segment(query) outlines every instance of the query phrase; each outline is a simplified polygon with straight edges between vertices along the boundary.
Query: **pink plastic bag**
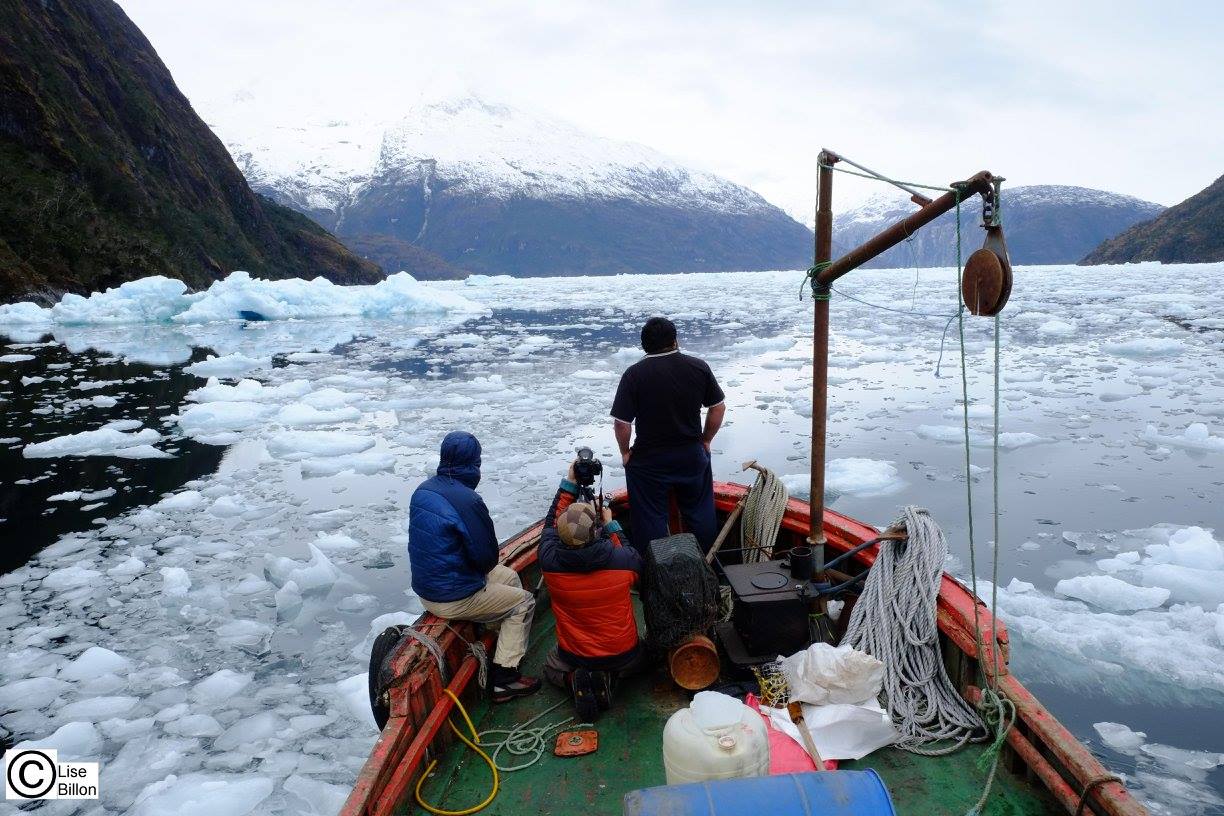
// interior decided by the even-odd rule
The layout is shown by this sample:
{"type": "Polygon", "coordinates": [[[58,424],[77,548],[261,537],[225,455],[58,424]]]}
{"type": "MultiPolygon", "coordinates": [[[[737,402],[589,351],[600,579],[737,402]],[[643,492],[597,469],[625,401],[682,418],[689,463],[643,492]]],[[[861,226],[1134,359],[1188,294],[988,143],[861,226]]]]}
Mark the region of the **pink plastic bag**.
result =
{"type": "MultiPolygon", "coordinates": [[[[769,717],[760,711],[760,703],[755,694],[749,693],[745,698],[744,702],[762,717],[766,725],[770,751],[770,774],[774,775],[805,772],[816,770],[815,764],[804,747],[788,735],[774,727],[769,717]]],[[[825,760],[824,765],[827,770],[836,770],[839,766],[837,760],[825,760]]]]}

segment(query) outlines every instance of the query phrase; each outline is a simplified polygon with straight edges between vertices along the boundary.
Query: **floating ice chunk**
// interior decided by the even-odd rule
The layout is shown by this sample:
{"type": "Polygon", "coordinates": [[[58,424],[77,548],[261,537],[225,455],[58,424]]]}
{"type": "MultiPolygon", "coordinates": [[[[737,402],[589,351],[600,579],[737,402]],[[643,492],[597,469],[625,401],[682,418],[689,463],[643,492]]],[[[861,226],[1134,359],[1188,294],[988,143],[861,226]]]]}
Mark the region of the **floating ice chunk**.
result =
{"type": "Polygon", "coordinates": [[[271,367],[271,358],[252,358],[240,353],[235,353],[219,357],[213,355],[203,361],[197,362],[185,367],[186,372],[197,376],[209,378],[213,377],[228,378],[242,377],[256,370],[271,367]]]}
{"type": "Polygon", "coordinates": [[[1135,754],[1146,741],[1146,732],[1137,732],[1122,724],[1110,722],[1099,722],[1092,726],[1097,732],[1106,746],[1120,753],[1135,754]]]}
{"type": "Polygon", "coordinates": [[[217,630],[218,641],[223,645],[239,649],[248,653],[256,655],[262,655],[268,651],[268,643],[274,631],[270,627],[253,620],[241,619],[236,619],[220,626],[217,630]]]}
{"type": "Polygon", "coordinates": [[[178,426],[186,433],[193,436],[229,431],[243,431],[258,425],[273,410],[269,406],[254,402],[221,401],[192,405],[183,410],[177,417],[178,426]]]}
{"type": "Polygon", "coordinates": [[[370,437],[347,433],[330,431],[286,431],[274,435],[268,442],[268,449],[275,457],[292,461],[316,457],[328,457],[357,454],[368,450],[375,445],[375,440],[370,437]]]}
{"type": "Polygon", "coordinates": [[[871,497],[891,495],[904,487],[904,481],[899,477],[897,469],[891,462],[864,458],[842,458],[828,461],[826,472],[826,486],[839,493],[863,497],[871,497]]]}
{"type": "Polygon", "coordinates": [[[20,354],[12,353],[10,354],[0,355],[0,363],[13,363],[30,361],[35,359],[35,355],[27,354],[20,354]]]}
{"type": "Polygon", "coordinates": [[[1103,344],[1101,349],[1108,353],[1120,356],[1136,358],[1152,358],[1176,355],[1184,350],[1183,344],[1178,340],[1167,338],[1144,338],[1129,341],[1103,344]]]}
{"type": "Polygon", "coordinates": [[[340,811],[347,799],[350,790],[342,786],[328,783],[295,774],[286,779],[284,786],[285,791],[297,797],[305,808],[304,812],[318,816],[333,816],[340,811]]]}
{"type": "Polygon", "coordinates": [[[191,693],[193,698],[205,704],[216,705],[227,700],[248,686],[253,681],[253,674],[241,674],[228,669],[223,669],[218,671],[196,684],[191,693]]]}
{"type": "Polygon", "coordinates": [[[311,407],[324,411],[341,409],[362,399],[362,395],[342,391],[332,387],[325,387],[306,394],[302,397],[302,402],[311,407]]]}
{"type": "Polygon", "coordinates": [[[190,589],[192,582],[185,569],[178,567],[164,567],[159,570],[163,578],[163,585],[162,590],[165,595],[173,597],[185,596],[190,589]]]}
{"type": "Polygon", "coordinates": [[[386,317],[408,313],[483,312],[488,311],[458,294],[423,285],[403,271],[370,286],[338,286],[323,278],[267,280],[253,278],[246,272],[236,271],[201,293],[188,308],[173,317],[174,322],[189,323],[242,319],[244,314],[256,314],[266,320],[362,315],[370,317],[386,317]]]}
{"type": "Polygon", "coordinates": [[[154,510],[161,512],[167,512],[190,511],[198,509],[206,503],[206,499],[198,490],[185,490],[178,493],[170,495],[152,506],[154,510]]]}
{"type": "Polygon", "coordinates": [[[359,722],[366,726],[368,731],[377,732],[377,727],[369,702],[368,679],[368,673],[361,673],[340,681],[335,684],[340,703],[348,714],[359,722]]]}
{"type": "Polygon", "coordinates": [[[1060,580],[1055,587],[1055,592],[1060,595],[1077,598],[1100,608],[1114,612],[1133,611],[1160,607],[1170,598],[1170,590],[1159,587],[1137,587],[1108,575],[1089,575],[1060,580]]]}
{"type": "Polygon", "coordinates": [[[223,518],[230,518],[243,515],[248,511],[248,507],[239,503],[233,496],[221,496],[216,499],[209,508],[208,512],[212,515],[223,518]]]}
{"type": "Polygon", "coordinates": [[[1034,584],[1027,582],[1021,580],[1013,577],[1007,587],[1007,592],[1018,593],[1023,593],[1032,592],[1036,589],[1034,584]]]}
{"type": "Polygon", "coordinates": [[[214,737],[220,735],[223,730],[220,724],[212,716],[204,714],[194,714],[185,716],[168,723],[164,727],[166,733],[178,736],[191,737],[214,737]]]}
{"type": "Polygon", "coordinates": [[[1219,753],[1184,749],[1157,743],[1146,743],[1138,749],[1144,754],[1157,760],[1166,769],[1180,776],[1196,780],[1205,780],[1207,772],[1224,764],[1224,755],[1219,753]]]}
{"type": "Polygon", "coordinates": [[[312,556],[308,563],[293,570],[287,576],[288,581],[295,583],[303,596],[320,595],[326,594],[337,581],[345,574],[335,566],[320,549],[313,544],[307,543],[312,556]]]}
{"type": "Polygon", "coordinates": [[[345,422],[352,422],[360,420],[362,415],[360,410],[351,406],[329,410],[320,410],[310,405],[303,403],[294,403],[285,406],[276,414],[275,421],[283,425],[291,427],[304,427],[335,424],[345,422]]]}
{"type": "MultiPolygon", "coordinates": [[[[50,458],[64,456],[117,456],[135,458],[169,457],[171,455],[150,446],[161,440],[163,435],[148,427],[132,433],[129,424],[114,423],[95,430],[80,432],[25,446],[23,456],[27,458],[50,458]]],[[[135,422],[137,428],[141,423],[135,422]]]]}
{"type": "Polygon", "coordinates": [[[70,687],[68,683],[51,677],[32,677],[0,685],[0,710],[11,711],[37,710],[48,706],[70,687]]]}
{"type": "MultiPolygon", "coordinates": [[[[1224,570],[1224,545],[1217,541],[1209,531],[1197,526],[1177,529],[1170,535],[1167,547],[1171,562],[1182,566],[1205,570],[1224,570]]],[[[1156,546],[1148,548],[1149,553],[1155,555],[1156,546]]]]}
{"type": "Polygon", "coordinates": [[[273,594],[277,610],[277,619],[283,621],[294,621],[301,611],[303,604],[303,598],[296,581],[290,580],[273,594]]]}
{"type": "Polygon", "coordinates": [[[157,782],[147,785],[137,797],[127,816],[214,816],[219,813],[228,816],[244,816],[253,812],[273,791],[274,781],[266,777],[193,773],[179,777],[172,774],[157,782]]]}
{"type": "Polygon", "coordinates": [[[1141,584],[1150,587],[1163,587],[1169,589],[1173,602],[1199,604],[1209,607],[1214,607],[1224,602],[1224,578],[1219,571],[1196,569],[1175,564],[1153,564],[1145,563],[1140,566],[1141,584]]]}
{"type": "Polygon", "coordinates": [[[301,472],[304,477],[313,477],[332,476],[348,472],[365,475],[369,475],[393,470],[396,463],[396,455],[383,451],[368,451],[364,453],[315,459],[305,459],[301,461],[301,472]]]}
{"type": "Polygon", "coordinates": [[[239,720],[232,725],[214,741],[213,747],[218,750],[225,751],[233,750],[242,745],[259,741],[273,736],[282,730],[283,724],[276,714],[269,712],[262,712],[239,720]]]}
{"type": "Polygon", "coordinates": [[[309,392],[312,387],[308,381],[300,379],[294,380],[275,386],[265,386],[257,380],[243,379],[232,386],[221,383],[215,379],[209,379],[206,385],[187,393],[187,400],[199,403],[235,402],[274,403],[300,398],[309,392]]]}
{"type": "Polygon", "coordinates": [[[751,338],[740,341],[730,346],[727,351],[734,355],[746,355],[762,353],[770,351],[787,351],[794,347],[797,341],[793,336],[780,336],[779,337],[751,338]]]}
{"type": "Polygon", "coordinates": [[[0,325],[34,325],[52,323],[50,309],[44,308],[30,302],[20,302],[15,304],[0,305],[0,325]]]}
{"type": "Polygon", "coordinates": [[[156,723],[153,717],[145,717],[131,720],[118,718],[109,719],[98,723],[98,727],[107,738],[122,742],[128,742],[134,738],[150,732],[156,723]]]}
{"type": "Polygon", "coordinates": [[[1210,452],[1224,452],[1224,437],[1212,435],[1209,430],[1207,425],[1203,423],[1191,423],[1181,435],[1173,435],[1161,434],[1154,425],[1148,424],[1141,438],[1155,444],[1168,445],[1190,450],[1210,452]]]}
{"type": "Polygon", "coordinates": [[[129,557],[113,567],[106,570],[106,574],[119,583],[125,583],[143,572],[146,566],[144,562],[133,556],[129,557]]]}
{"type": "Polygon", "coordinates": [[[78,564],[71,566],[54,570],[46,575],[42,581],[43,588],[55,591],[63,591],[93,584],[103,573],[78,564]]]}
{"type": "Polygon", "coordinates": [[[571,373],[569,378],[578,380],[591,381],[605,381],[619,378],[614,372],[605,370],[584,369],[571,373]]]}
{"type": "MultiPolygon", "coordinates": [[[[937,426],[924,424],[918,426],[915,431],[918,436],[940,442],[964,443],[965,435],[963,427],[951,426],[937,426]]],[[[1045,438],[1029,432],[1004,432],[999,434],[999,447],[1003,449],[1014,449],[1050,441],[1045,438]]],[[[991,435],[971,427],[969,434],[970,445],[974,447],[991,447],[993,443],[991,435]]]]}
{"type": "Polygon", "coordinates": [[[338,533],[334,534],[328,534],[320,531],[317,536],[314,543],[318,548],[325,550],[347,550],[356,549],[361,546],[358,542],[348,535],[338,533]]]}
{"type": "Polygon", "coordinates": [[[1053,319],[1043,323],[1036,328],[1037,333],[1043,336],[1060,338],[1069,337],[1075,334],[1077,330],[1077,326],[1073,323],[1055,319],[1053,319]]]}
{"type": "Polygon", "coordinates": [[[69,722],[59,728],[51,735],[37,739],[24,741],[14,746],[12,750],[16,752],[28,748],[51,748],[57,750],[60,760],[97,760],[102,746],[102,737],[92,722],[69,722]]]}
{"type": "Polygon", "coordinates": [[[107,719],[122,717],[132,711],[139,703],[137,698],[129,696],[98,696],[67,704],[59,708],[56,713],[60,721],[85,721],[95,723],[107,719]]]}
{"type": "Polygon", "coordinates": [[[150,276],[83,297],[75,294],[65,294],[59,303],[51,307],[50,312],[55,323],[66,325],[79,324],[112,324],[166,321],[186,306],[191,296],[187,294],[187,286],[181,281],[159,276],[150,276]]]}
{"type": "Polygon", "coordinates": [[[58,675],[60,679],[71,681],[84,681],[105,673],[123,674],[130,670],[131,666],[130,660],[106,648],[97,646],[91,646],[83,652],[75,659],[61,669],[58,675]]]}

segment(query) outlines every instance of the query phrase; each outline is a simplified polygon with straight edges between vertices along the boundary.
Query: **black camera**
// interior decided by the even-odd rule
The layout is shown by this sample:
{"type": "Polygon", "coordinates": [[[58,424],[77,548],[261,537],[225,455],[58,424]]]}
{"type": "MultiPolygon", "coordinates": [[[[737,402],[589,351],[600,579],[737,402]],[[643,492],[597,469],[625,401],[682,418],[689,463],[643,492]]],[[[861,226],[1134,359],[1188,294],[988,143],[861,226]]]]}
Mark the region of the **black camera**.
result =
{"type": "Polygon", "coordinates": [[[577,458],[573,466],[575,477],[579,486],[588,487],[593,485],[596,478],[602,474],[602,463],[594,457],[593,451],[587,447],[582,447],[577,450],[577,458]]]}

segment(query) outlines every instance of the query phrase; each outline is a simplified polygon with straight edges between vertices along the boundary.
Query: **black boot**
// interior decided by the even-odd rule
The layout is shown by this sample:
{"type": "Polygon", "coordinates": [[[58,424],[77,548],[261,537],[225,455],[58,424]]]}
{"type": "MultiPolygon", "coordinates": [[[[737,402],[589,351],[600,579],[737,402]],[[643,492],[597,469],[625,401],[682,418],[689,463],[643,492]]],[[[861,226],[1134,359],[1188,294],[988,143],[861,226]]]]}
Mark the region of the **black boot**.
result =
{"type": "Polygon", "coordinates": [[[518,697],[528,696],[541,690],[542,684],[538,678],[523,676],[517,668],[508,668],[493,664],[491,668],[492,694],[492,700],[495,704],[507,702],[518,697]]]}
{"type": "Polygon", "coordinates": [[[570,680],[571,691],[574,700],[577,720],[581,723],[593,723],[598,716],[599,708],[592,672],[583,668],[573,670],[570,680]]]}

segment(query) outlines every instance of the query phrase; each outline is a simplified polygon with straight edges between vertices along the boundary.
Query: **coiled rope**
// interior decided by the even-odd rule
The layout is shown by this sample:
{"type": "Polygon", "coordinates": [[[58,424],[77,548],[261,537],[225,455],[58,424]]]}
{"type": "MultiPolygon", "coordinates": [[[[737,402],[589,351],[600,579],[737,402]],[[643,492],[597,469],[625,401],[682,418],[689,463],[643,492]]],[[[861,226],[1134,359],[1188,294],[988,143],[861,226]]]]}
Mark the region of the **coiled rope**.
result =
{"type": "Polygon", "coordinates": [[[741,531],[744,561],[754,563],[772,557],[773,548],[779,532],[789,496],[785,484],[769,469],[756,464],[757,476],[745,499],[741,519],[741,531]]]}
{"type": "Polygon", "coordinates": [[[984,741],[988,735],[985,723],[964,698],[960,696],[947,675],[939,647],[936,604],[948,547],[944,534],[926,509],[908,505],[891,527],[905,529],[908,541],[884,540],[852,612],[850,622],[842,641],[884,662],[883,696],[885,705],[902,733],[895,747],[926,756],[948,755],[971,741],[984,741]],[[951,741],[950,745],[931,747],[933,743],[951,741]]]}
{"type": "MultiPolygon", "coordinates": [[[[493,748],[492,759],[499,771],[506,773],[521,770],[537,763],[549,747],[549,739],[555,731],[570,724],[575,718],[571,716],[550,725],[531,728],[532,724],[554,711],[569,700],[565,698],[528,720],[509,729],[490,729],[479,733],[479,743],[485,748],[493,748]],[[530,756],[530,760],[514,765],[503,765],[497,762],[499,753],[503,751],[512,756],[530,756]],[[486,737],[497,734],[505,735],[499,742],[487,742],[486,737]]],[[[581,723],[573,727],[589,727],[590,723],[581,723]]]]}

